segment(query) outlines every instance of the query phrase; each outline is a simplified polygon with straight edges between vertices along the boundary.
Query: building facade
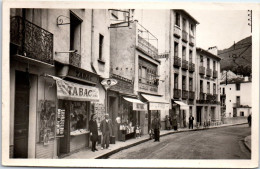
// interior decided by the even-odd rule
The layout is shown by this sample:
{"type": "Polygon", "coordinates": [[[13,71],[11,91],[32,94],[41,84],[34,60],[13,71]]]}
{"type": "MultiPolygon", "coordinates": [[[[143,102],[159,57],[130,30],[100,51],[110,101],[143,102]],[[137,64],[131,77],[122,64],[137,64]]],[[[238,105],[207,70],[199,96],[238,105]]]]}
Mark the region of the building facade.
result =
{"type": "Polygon", "coordinates": [[[89,139],[88,124],[91,113],[99,113],[98,120],[100,121],[103,117],[105,101],[105,90],[100,83],[101,80],[109,77],[109,72],[110,64],[109,59],[110,49],[109,45],[110,41],[110,33],[108,29],[110,25],[109,14],[109,10],[73,9],[10,9],[10,91],[11,95],[10,120],[10,158],[56,158],[89,146],[89,139]]]}
{"type": "Polygon", "coordinates": [[[248,77],[244,77],[242,78],[238,77],[233,79],[229,79],[226,85],[226,82],[222,82],[220,86],[221,91],[221,95],[223,95],[222,100],[221,102],[223,107],[226,107],[223,111],[223,117],[225,118],[240,117],[246,117],[250,114],[252,113],[252,103],[251,98],[252,94],[251,92],[252,86],[252,82],[248,77]]]}
{"type": "Polygon", "coordinates": [[[213,122],[217,122],[216,123],[220,122],[221,118],[220,105],[220,89],[219,91],[220,85],[219,79],[220,75],[220,59],[217,55],[217,47],[213,47],[208,50],[206,50],[199,48],[196,49],[197,56],[196,59],[196,68],[197,72],[196,77],[197,81],[196,82],[197,87],[196,94],[196,123],[200,125],[209,125],[213,122]]]}

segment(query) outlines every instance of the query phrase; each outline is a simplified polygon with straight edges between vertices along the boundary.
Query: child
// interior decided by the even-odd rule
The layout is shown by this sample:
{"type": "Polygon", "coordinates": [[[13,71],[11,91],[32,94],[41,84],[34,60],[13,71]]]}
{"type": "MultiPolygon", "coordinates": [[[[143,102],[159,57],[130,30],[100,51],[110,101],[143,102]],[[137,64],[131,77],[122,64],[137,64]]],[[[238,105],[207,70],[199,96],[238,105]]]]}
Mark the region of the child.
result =
{"type": "Polygon", "coordinates": [[[141,129],[138,124],[136,127],[136,138],[140,138],[141,136],[141,129]]]}

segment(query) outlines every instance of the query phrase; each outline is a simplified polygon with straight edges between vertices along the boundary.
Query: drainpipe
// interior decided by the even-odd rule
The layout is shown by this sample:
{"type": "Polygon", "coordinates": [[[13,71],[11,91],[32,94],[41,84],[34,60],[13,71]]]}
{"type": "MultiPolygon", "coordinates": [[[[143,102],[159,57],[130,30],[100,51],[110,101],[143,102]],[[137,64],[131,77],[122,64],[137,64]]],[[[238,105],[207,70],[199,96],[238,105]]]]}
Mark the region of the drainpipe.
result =
{"type": "Polygon", "coordinates": [[[94,35],[94,9],[91,9],[91,66],[95,73],[97,73],[96,69],[95,68],[93,63],[94,59],[93,53],[93,49],[94,37],[93,39],[94,35]]]}

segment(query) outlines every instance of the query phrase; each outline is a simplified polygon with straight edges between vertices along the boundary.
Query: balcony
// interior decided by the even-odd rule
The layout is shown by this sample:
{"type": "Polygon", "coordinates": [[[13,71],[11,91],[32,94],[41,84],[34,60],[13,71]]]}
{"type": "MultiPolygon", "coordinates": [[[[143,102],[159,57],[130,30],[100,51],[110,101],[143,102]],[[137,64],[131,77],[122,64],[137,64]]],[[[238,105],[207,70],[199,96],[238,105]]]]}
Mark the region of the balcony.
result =
{"type": "Polygon", "coordinates": [[[194,46],[194,43],[195,39],[194,41],[194,37],[195,36],[189,35],[189,42],[190,46],[194,46]]]}
{"type": "Polygon", "coordinates": [[[206,70],[206,76],[211,77],[212,75],[212,70],[208,68],[206,70]]]}
{"type": "Polygon", "coordinates": [[[138,49],[150,56],[154,58],[156,58],[158,55],[158,49],[151,44],[139,35],[138,36],[138,46],[137,44],[138,49]]]}
{"type": "Polygon", "coordinates": [[[11,48],[10,50],[11,54],[15,54],[22,55],[29,58],[33,59],[49,64],[54,65],[53,52],[53,34],[30,22],[26,20],[19,16],[14,16],[16,17],[11,17],[10,22],[10,38],[11,48]]]}
{"type": "Polygon", "coordinates": [[[190,100],[194,100],[195,98],[195,92],[191,91],[189,91],[189,98],[190,100]]]}
{"type": "Polygon", "coordinates": [[[188,91],[184,90],[182,90],[182,99],[188,99],[188,93],[189,95],[188,91]]]}
{"type": "Polygon", "coordinates": [[[179,26],[175,25],[174,26],[174,35],[176,38],[180,38],[181,36],[181,30],[179,26]]]}
{"type": "Polygon", "coordinates": [[[199,99],[200,100],[205,100],[206,98],[205,99],[206,94],[202,92],[200,92],[199,99]]]}
{"type": "Polygon", "coordinates": [[[75,66],[75,67],[79,67],[80,69],[81,65],[81,55],[80,55],[76,53],[70,53],[69,58],[69,64],[75,66]]]}
{"type": "Polygon", "coordinates": [[[179,99],[181,96],[181,90],[179,89],[174,89],[173,94],[175,95],[173,96],[175,99],[179,99]]]}
{"type": "Polygon", "coordinates": [[[188,63],[189,62],[183,59],[182,62],[182,69],[184,70],[188,70],[189,66],[188,63]]]}
{"type": "Polygon", "coordinates": [[[216,102],[217,100],[218,102],[218,94],[213,94],[213,96],[216,102]]]}
{"type": "Polygon", "coordinates": [[[194,72],[195,70],[195,64],[190,62],[189,63],[189,72],[194,72]]]}
{"type": "Polygon", "coordinates": [[[237,103],[233,103],[233,108],[237,108],[242,106],[240,104],[238,101],[237,103]]]}
{"type": "Polygon", "coordinates": [[[214,70],[213,71],[213,78],[218,78],[218,71],[214,70]]]}
{"type": "Polygon", "coordinates": [[[176,56],[174,56],[174,61],[173,66],[176,67],[180,67],[181,65],[181,58],[180,58],[176,56]]]}
{"type": "Polygon", "coordinates": [[[184,30],[182,30],[182,41],[184,42],[188,42],[188,33],[184,30]]]}
{"type": "Polygon", "coordinates": [[[201,75],[205,75],[205,67],[201,66],[199,68],[199,74],[201,75]]]}

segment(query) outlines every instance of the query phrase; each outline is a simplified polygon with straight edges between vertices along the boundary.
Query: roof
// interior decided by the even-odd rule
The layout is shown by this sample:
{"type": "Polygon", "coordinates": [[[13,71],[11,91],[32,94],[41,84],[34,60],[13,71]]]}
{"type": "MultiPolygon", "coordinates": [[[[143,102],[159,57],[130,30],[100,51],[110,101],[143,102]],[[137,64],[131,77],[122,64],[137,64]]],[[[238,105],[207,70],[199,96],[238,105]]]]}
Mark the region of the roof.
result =
{"type": "Polygon", "coordinates": [[[204,49],[198,47],[197,46],[196,51],[204,54],[218,60],[219,62],[221,59],[219,56],[215,55],[208,51],[204,49]]]}
{"type": "Polygon", "coordinates": [[[197,24],[199,24],[199,22],[192,16],[186,11],[182,9],[179,9],[174,11],[178,11],[181,12],[188,17],[197,24]]]}
{"type": "MultiPolygon", "coordinates": [[[[252,82],[250,78],[248,81],[245,81],[243,77],[241,78],[242,77],[238,77],[236,78],[228,79],[227,82],[227,84],[231,84],[246,83],[251,83],[252,82]]],[[[225,84],[226,83],[225,79],[224,81],[220,82],[220,84],[225,84]]]]}

